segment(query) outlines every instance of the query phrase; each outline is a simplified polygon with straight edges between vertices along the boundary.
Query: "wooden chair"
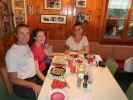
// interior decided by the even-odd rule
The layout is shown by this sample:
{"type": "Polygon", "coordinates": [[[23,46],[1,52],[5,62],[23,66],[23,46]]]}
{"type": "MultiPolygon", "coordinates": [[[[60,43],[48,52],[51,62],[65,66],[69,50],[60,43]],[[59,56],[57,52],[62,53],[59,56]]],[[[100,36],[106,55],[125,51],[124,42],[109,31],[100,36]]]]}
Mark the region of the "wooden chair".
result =
{"type": "Polygon", "coordinates": [[[7,36],[5,39],[1,40],[0,41],[0,100],[27,100],[20,97],[17,97],[13,92],[12,85],[8,78],[8,73],[6,68],[5,59],[5,55],[7,51],[10,47],[16,40],[14,36],[15,35],[10,35],[12,36],[7,36]]]}
{"type": "Polygon", "coordinates": [[[117,70],[118,66],[118,65],[116,61],[112,58],[108,58],[110,59],[107,59],[105,63],[106,65],[109,69],[114,76],[117,70]]]}
{"type": "Polygon", "coordinates": [[[16,96],[13,92],[12,90],[12,86],[8,78],[8,74],[5,68],[3,67],[1,67],[0,70],[0,100],[28,100],[21,97],[16,96]]]}
{"type": "Polygon", "coordinates": [[[133,81],[129,86],[126,92],[128,99],[129,100],[133,100],[133,81]]]}

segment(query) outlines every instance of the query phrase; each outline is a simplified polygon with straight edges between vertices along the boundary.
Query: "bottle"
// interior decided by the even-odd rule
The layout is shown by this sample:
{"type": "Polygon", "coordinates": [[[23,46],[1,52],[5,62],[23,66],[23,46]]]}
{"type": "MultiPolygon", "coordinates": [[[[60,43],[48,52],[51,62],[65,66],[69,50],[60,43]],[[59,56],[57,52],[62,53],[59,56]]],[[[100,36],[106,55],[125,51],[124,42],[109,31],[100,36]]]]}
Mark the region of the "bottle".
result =
{"type": "Polygon", "coordinates": [[[87,81],[84,81],[83,84],[83,88],[87,88],[88,85],[87,81]]]}
{"type": "Polygon", "coordinates": [[[84,78],[83,84],[83,88],[87,88],[88,84],[88,81],[89,77],[87,73],[85,73],[84,78]]]}

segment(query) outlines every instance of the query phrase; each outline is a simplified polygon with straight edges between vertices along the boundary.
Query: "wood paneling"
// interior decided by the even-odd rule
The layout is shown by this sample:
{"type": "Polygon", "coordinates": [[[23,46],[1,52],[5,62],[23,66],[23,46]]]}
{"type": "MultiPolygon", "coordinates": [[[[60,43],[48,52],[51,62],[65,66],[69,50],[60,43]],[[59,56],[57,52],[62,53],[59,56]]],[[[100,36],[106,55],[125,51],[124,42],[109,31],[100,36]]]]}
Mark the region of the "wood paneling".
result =
{"type": "Polygon", "coordinates": [[[41,14],[52,14],[62,15],[65,8],[66,9],[71,9],[72,13],[74,10],[74,9],[79,10],[90,17],[90,19],[88,25],[86,25],[85,30],[89,40],[92,41],[98,41],[99,39],[100,30],[102,26],[102,20],[104,15],[103,11],[104,12],[105,5],[104,5],[106,0],[87,0],[87,7],[85,8],[76,8],[75,5],[75,0],[62,0],[62,6],[61,10],[52,10],[44,9],[44,0],[35,0],[37,1],[31,0],[27,0],[28,7],[32,7],[32,15],[29,15],[28,13],[28,24],[33,28],[42,28],[46,30],[48,30],[48,38],[51,40],[64,40],[71,34],[73,27],[73,26],[75,22],[75,16],[73,15],[67,15],[67,23],[65,25],[59,24],[44,24],[40,23],[40,18],[41,14]]]}
{"type": "Polygon", "coordinates": [[[14,29],[13,24],[13,15],[11,9],[11,4],[10,0],[9,1],[5,0],[0,0],[0,39],[6,36],[7,35],[12,31],[13,31],[13,27],[14,29]]]}

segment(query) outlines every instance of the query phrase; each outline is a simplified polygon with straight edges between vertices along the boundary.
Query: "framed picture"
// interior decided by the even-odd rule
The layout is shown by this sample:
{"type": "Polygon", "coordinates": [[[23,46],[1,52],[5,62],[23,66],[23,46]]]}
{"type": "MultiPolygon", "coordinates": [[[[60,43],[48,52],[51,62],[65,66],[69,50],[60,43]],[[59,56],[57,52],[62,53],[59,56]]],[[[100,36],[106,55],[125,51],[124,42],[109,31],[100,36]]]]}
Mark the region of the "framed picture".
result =
{"type": "Polygon", "coordinates": [[[58,15],[41,15],[41,23],[45,23],[58,24],[66,24],[66,16],[58,15]]]}
{"type": "Polygon", "coordinates": [[[14,16],[13,15],[14,24],[15,26],[19,24],[24,23],[26,24],[27,22],[27,13],[26,4],[26,0],[12,0],[12,9],[14,16]]]}
{"type": "Polygon", "coordinates": [[[24,0],[14,0],[14,6],[20,8],[24,8],[24,0]]]}
{"type": "Polygon", "coordinates": [[[45,9],[57,9],[57,10],[61,9],[61,0],[45,0],[44,4],[45,2],[45,9]]]}
{"type": "Polygon", "coordinates": [[[76,0],[76,7],[82,8],[86,8],[86,0],[76,0]]]}
{"type": "Polygon", "coordinates": [[[76,22],[74,23],[80,23],[81,24],[88,23],[90,20],[90,16],[87,15],[82,12],[78,12],[76,16],[75,15],[76,22]]]}

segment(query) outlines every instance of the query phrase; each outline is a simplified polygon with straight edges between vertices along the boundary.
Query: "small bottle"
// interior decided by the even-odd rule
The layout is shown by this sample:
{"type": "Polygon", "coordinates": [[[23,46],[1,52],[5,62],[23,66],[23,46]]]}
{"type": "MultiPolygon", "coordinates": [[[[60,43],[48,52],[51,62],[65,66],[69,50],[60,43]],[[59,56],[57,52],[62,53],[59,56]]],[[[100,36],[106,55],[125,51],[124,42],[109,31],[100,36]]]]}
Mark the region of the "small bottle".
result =
{"type": "Polygon", "coordinates": [[[87,88],[88,84],[88,81],[89,77],[87,73],[84,75],[84,77],[83,88],[87,88]]]}
{"type": "Polygon", "coordinates": [[[82,80],[79,76],[77,79],[77,87],[80,87],[81,86],[82,80]]]}
{"type": "Polygon", "coordinates": [[[87,81],[84,81],[83,84],[83,88],[87,88],[88,85],[87,81]]]}
{"type": "Polygon", "coordinates": [[[80,87],[83,79],[84,78],[84,74],[82,73],[78,73],[77,76],[77,87],[80,87]]]}
{"type": "Polygon", "coordinates": [[[89,77],[87,73],[84,75],[84,80],[87,81],[88,81],[89,77]]]}

